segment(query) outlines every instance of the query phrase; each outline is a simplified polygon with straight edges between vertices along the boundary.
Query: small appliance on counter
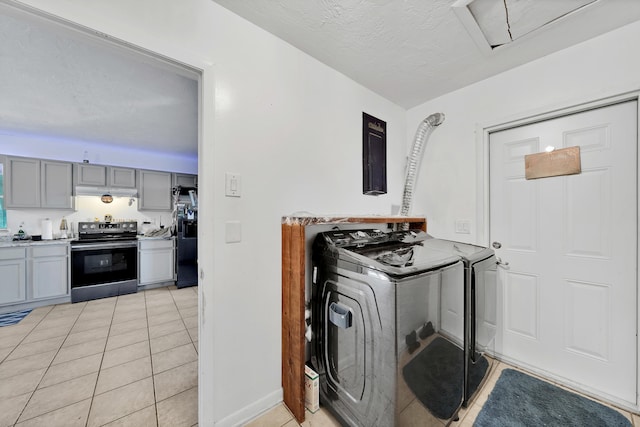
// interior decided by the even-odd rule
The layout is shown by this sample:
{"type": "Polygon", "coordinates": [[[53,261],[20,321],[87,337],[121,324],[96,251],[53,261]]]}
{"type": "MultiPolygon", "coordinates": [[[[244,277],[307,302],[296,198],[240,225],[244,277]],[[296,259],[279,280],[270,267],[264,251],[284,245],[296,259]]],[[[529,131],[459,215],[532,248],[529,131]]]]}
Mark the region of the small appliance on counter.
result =
{"type": "Polygon", "coordinates": [[[60,230],[60,239],[65,239],[68,237],[67,230],[68,232],[68,227],[67,222],[65,218],[64,217],[61,221],[59,228],[60,230]]]}
{"type": "Polygon", "coordinates": [[[41,237],[42,235],[42,240],[52,240],[53,238],[53,228],[52,221],[48,218],[44,219],[41,224],[42,232],[41,237]]]}
{"type": "Polygon", "coordinates": [[[17,241],[30,240],[31,237],[24,231],[23,226],[22,224],[21,224],[17,233],[13,235],[13,241],[17,241]]]}

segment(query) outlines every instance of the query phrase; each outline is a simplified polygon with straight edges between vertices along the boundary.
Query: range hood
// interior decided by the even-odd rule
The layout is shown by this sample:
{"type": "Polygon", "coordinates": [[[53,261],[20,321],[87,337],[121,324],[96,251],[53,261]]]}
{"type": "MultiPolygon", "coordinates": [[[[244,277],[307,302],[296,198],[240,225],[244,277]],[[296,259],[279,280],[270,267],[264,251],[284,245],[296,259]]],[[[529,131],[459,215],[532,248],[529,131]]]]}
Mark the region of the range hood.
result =
{"type": "Polygon", "coordinates": [[[101,196],[105,194],[109,194],[115,197],[137,197],[139,191],[135,188],[102,187],[82,186],[76,186],[75,189],[75,196],[101,196]]]}

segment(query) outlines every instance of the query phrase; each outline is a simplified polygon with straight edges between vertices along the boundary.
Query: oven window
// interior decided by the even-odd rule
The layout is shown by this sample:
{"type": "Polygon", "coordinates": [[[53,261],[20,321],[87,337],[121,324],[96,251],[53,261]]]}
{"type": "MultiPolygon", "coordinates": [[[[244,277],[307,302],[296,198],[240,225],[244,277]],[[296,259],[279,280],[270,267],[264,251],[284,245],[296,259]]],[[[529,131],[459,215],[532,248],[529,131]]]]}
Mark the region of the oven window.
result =
{"type": "Polygon", "coordinates": [[[130,280],[137,278],[137,247],[127,247],[125,248],[118,248],[72,251],[72,276],[71,281],[72,288],[130,280]]]}

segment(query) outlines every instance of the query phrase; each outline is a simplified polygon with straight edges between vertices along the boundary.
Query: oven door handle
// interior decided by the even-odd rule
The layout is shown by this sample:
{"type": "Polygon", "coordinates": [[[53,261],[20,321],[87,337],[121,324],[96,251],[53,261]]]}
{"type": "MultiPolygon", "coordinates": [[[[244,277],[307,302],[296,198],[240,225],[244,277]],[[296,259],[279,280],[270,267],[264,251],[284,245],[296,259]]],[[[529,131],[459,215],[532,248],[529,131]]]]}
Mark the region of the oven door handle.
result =
{"type": "Polygon", "coordinates": [[[135,242],[125,243],[120,242],[116,243],[102,243],[90,244],[72,245],[71,248],[72,251],[79,251],[99,249],[105,249],[132,248],[137,247],[137,242],[133,241],[135,242]]]}

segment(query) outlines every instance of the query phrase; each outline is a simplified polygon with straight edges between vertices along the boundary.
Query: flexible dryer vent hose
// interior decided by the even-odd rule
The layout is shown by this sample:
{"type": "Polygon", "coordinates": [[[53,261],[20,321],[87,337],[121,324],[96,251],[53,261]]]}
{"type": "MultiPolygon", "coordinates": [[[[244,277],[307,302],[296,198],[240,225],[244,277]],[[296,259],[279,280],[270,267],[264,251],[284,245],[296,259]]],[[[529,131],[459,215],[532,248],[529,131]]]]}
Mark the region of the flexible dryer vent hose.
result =
{"type": "MultiPolygon", "coordinates": [[[[411,210],[411,206],[413,201],[413,195],[420,163],[421,163],[426,143],[433,130],[444,121],[445,117],[444,113],[435,113],[430,115],[421,122],[416,132],[413,145],[408,160],[406,171],[406,176],[400,215],[404,216],[408,216],[411,210]]],[[[408,229],[408,224],[404,224],[402,229],[408,229]]]]}

